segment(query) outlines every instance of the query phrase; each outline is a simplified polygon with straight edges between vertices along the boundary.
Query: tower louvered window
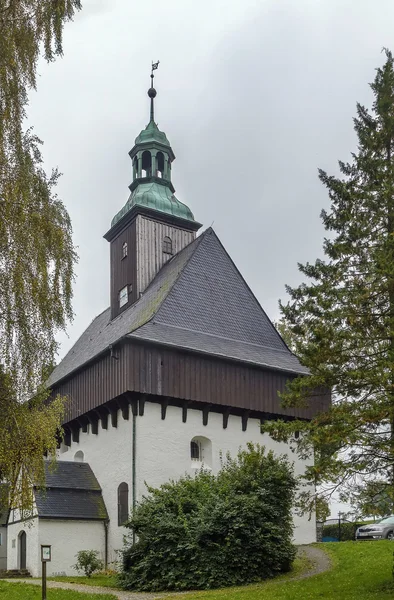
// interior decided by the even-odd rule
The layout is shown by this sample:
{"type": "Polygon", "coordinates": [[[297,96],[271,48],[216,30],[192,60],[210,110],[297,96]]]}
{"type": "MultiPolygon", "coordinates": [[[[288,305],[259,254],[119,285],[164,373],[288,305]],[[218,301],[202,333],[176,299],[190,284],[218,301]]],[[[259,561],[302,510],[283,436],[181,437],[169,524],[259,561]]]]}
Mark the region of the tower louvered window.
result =
{"type": "Polygon", "coordinates": [[[166,236],[163,241],[163,253],[170,254],[172,255],[173,253],[173,246],[171,238],[166,236]]]}

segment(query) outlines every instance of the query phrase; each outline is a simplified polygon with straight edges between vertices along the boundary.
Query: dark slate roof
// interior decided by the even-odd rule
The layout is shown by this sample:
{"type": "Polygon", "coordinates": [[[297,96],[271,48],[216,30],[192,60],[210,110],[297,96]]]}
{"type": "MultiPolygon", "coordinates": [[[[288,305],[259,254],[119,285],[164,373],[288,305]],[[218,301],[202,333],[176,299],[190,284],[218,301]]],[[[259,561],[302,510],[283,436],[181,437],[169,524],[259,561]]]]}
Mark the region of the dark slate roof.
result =
{"type": "Polygon", "coordinates": [[[47,385],[53,385],[124,337],[152,342],[199,352],[292,373],[308,373],[289,350],[230,258],[213,230],[210,228],[165,264],[139,300],[111,322],[109,308],[96,318],[53,372],[47,385]]]}
{"type": "Polygon", "coordinates": [[[108,517],[100,486],[93,472],[87,463],[79,463],[64,461],[58,461],[54,471],[50,464],[46,463],[46,482],[44,490],[35,489],[35,497],[39,518],[75,519],[82,520],[106,520],[108,517]]]}
{"type": "Polygon", "coordinates": [[[100,492],[101,488],[95,476],[88,463],[80,463],[68,461],[58,461],[53,465],[48,462],[45,463],[46,479],[46,487],[53,489],[72,489],[94,491],[100,492]]]}

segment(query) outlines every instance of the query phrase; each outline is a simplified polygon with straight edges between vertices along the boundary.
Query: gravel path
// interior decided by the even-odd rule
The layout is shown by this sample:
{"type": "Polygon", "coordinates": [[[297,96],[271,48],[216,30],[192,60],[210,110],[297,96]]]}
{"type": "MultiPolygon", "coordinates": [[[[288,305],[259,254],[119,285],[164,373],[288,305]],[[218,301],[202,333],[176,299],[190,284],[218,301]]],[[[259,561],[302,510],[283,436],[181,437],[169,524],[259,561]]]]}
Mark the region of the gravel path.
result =
{"type": "MultiPolygon", "coordinates": [[[[47,588],[57,588],[74,590],[76,591],[100,595],[107,594],[112,594],[120,600],[154,600],[160,598],[165,598],[166,594],[132,593],[110,588],[97,587],[61,582],[47,581],[47,588]]],[[[326,553],[316,546],[298,546],[298,553],[306,557],[312,562],[312,567],[304,573],[289,579],[286,581],[294,581],[303,579],[325,572],[331,568],[331,563],[326,553]]],[[[41,585],[41,580],[28,580],[8,579],[4,581],[18,583],[18,582],[36,585],[41,585]]],[[[179,592],[177,595],[182,596],[179,592]]]]}
{"type": "Polygon", "coordinates": [[[327,554],[323,550],[318,547],[314,546],[304,545],[306,546],[298,546],[298,554],[302,556],[306,556],[312,563],[312,567],[308,570],[301,574],[290,579],[288,579],[292,581],[304,579],[324,572],[331,569],[331,562],[327,554]]]}

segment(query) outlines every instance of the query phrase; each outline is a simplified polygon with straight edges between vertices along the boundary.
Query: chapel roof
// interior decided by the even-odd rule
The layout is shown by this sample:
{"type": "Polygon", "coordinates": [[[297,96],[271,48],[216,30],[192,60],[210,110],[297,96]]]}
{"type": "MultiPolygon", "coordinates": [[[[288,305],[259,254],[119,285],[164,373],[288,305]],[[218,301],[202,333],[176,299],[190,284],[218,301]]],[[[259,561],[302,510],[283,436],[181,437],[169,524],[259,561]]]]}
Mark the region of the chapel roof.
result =
{"type": "Polygon", "coordinates": [[[39,518],[52,518],[82,520],[107,520],[108,516],[102,494],[101,488],[89,464],[69,461],[59,461],[53,466],[46,461],[45,465],[46,475],[45,490],[35,488],[35,498],[39,518]]]}
{"type": "Polygon", "coordinates": [[[307,374],[307,370],[290,351],[264,311],[222,245],[212,228],[208,229],[167,262],[158,273],[139,300],[111,321],[110,307],[95,318],[50,376],[47,386],[53,386],[76,370],[95,358],[121,339],[148,342],[201,353],[220,358],[236,360],[251,365],[297,374],[307,374]]]}

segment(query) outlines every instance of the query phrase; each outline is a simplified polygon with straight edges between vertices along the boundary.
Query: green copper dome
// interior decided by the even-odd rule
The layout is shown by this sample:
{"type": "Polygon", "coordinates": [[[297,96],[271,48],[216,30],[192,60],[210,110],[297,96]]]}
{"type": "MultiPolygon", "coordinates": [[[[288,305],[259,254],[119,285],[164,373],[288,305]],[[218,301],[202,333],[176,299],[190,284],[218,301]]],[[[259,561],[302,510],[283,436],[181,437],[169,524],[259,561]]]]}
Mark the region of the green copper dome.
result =
{"type": "Polygon", "coordinates": [[[172,192],[169,187],[153,182],[140,183],[133,191],[124,207],[116,214],[111,223],[111,227],[115,225],[121,218],[135,206],[139,206],[156,210],[160,212],[190,221],[194,221],[194,216],[190,209],[184,204],[178,200],[172,192]]]}
{"type": "MultiPolygon", "coordinates": [[[[157,94],[153,86],[153,72],[158,66],[159,62],[152,64],[151,83],[148,93],[150,100],[150,120],[147,126],[136,138],[134,147],[130,150],[129,155],[132,161],[133,171],[133,183],[129,186],[131,193],[129,199],[123,207],[112,220],[111,227],[115,226],[128,212],[139,207],[156,211],[163,214],[190,222],[185,226],[192,230],[197,230],[200,226],[195,220],[193,214],[188,207],[177,199],[174,194],[175,189],[171,181],[172,173],[172,166],[175,156],[165,133],[159,130],[154,118],[154,100],[157,94]]],[[[170,219],[171,223],[175,219],[170,219]]]]}
{"type": "Polygon", "coordinates": [[[167,138],[165,133],[160,131],[157,126],[155,122],[151,120],[144,130],[142,130],[138,137],[135,140],[135,145],[157,142],[170,147],[170,144],[167,138]]]}

